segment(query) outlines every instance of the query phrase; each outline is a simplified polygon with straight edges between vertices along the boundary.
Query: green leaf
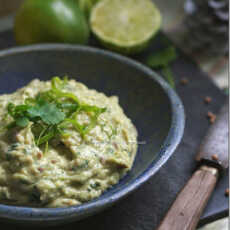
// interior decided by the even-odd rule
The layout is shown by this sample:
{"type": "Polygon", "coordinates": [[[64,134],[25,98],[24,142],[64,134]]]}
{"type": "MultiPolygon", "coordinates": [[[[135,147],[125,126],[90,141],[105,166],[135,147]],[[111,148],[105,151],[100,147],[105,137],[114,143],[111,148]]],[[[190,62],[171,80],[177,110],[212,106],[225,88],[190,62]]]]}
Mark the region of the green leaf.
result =
{"type": "Polygon", "coordinates": [[[16,117],[23,116],[25,112],[26,112],[29,107],[28,105],[17,105],[17,106],[12,103],[9,103],[7,107],[8,112],[11,116],[15,118],[16,117]]]}
{"type": "Polygon", "coordinates": [[[27,110],[27,111],[29,115],[31,118],[40,117],[41,116],[41,112],[40,108],[42,107],[38,106],[35,106],[30,108],[27,110]]]}
{"type": "Polygon", "coordinates": [[[46,124],[50,125],[54,125],[59,123],[65,119],[65,114],[60,110],[53,104],[49,104],[47,103],[40,107],[41,118],[46,124]]]}
{"type": "Polygon", "coordinates": [[[27,126],[29,123],[29,119],[26,117],[20,117],[16,119],[16,125],[23,128],[27,126]]]}
{"type": "Polygon", "coordinates": [[[152,68],[160,68],[164,67],[168,65],[177,58],[177,54],[175,48],[173,46],[169,46],[169,47],[153,54],[148,57],[146,62],[148,66],[150,66],[152,68]]]}
{"type": "Polygon", "coordinates": [[[14,116],[14,112],[15,106],[13,103],[9,103],[7,107],[8,113],[12,116],[14,116]]]}
{"type": "Polygon", "coordinates": [[[62,125],[63,126],[65,127],[65,125],[72,124],[75,129],[79,132],[82,137],[84,137],[84,126],[79,124],[77,120],[69,119],[65,119],[65,120],[62,125]]]}
{"type": "Polygon", "coordinates": [[[8,114],[14,119],[11,123],[7,125],[8,130],[9,129],[17,126],[23,128],[27,126],[30,121],[33,122],[32,127],[32,132],[33,132],[36,144],[39,146],[45,143],[48,145],[48,141],[54,138],[60,138],[60,136],[66,135],[65,129],[70,125],[78,131],[83,139],[90,130],[96,126],[100,114],[106,111],[106,108],[100,108],[96,106],[92,106],[84,103],[81,103],[78,98],[74,93],[64,91],[65,87],[68,83],[68,79],[66,76],[63,80],[58,77],[54,77],[51,81],[51,89],[46,91],[41,92],[34,98],[27,98],[24,104],[18,105],[14,105],[13,103],[9,103],[7,108],[8,110],[8,114]],[[84,112],[88,114],[90,119],[89,124],[85,125],[81,125],[78,121],[78,116],[77,116],[80,112],[84,112]]]}
{"type": "Polygon", "coordinates": [[[31,118],[40,117],[42,121],[49,125],[54,125],[59,123],[65,119],[65,115],[60,109],[59,110],[55,104],[51,104],[46,102],[42,102],[44,103],[40,105],[37,105],[29,109],[28,108],[28,113],[31,118]]]}
{"type": "Polygon", "coordinates": [[[55,133],[53,128],[51,131],[50,131],[45,135],[41,137],[39,137],[38,141],[37,139],[37,144],[38,146],[43,144],[46,143],[55,136],[55,133]]]}

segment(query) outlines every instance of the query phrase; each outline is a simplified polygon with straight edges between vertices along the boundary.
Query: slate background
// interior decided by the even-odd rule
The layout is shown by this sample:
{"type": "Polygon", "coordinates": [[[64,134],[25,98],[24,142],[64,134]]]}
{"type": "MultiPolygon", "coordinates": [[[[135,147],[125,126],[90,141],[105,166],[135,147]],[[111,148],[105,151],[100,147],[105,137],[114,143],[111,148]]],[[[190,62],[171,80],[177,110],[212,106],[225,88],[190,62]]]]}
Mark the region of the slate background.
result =
{"type": "MultiPolygon", "coordinates": [[[[185,107],[186,117],[186,125],[183,140],[174,154],[164,167],[152,178],[146,184],[111,208],[97,215],[78,222],[59,227],[49,228],[57,230],[66,229],[82,229],[86,230],[90,229],[111,230],[153,230],[164,216],[170,205],[175,199],[176,195],[192,174],[196,168],[196,164],[194,160],[195,155],[201,141],[208,129],[210,125],[206,117],[207,112],[210,111],[217,113],[224,102],[226,96],[222,92],[210,79],[207,75],[200,70],[196,64],[178,50],[179,55],[176,61],[171,66],[175,76],[176,86],[176,90],[182,100],[185,107]],[[203,101],[205,96],[209,96],[213,98],[211,105],[205,105],[203,101]],[[182,86],[179,81],[183,78],[187,78],[189,81],[188,85],[182,86]]],[[[217,186],[200,221],[200,225],[211,222],[217,219],[228,215],[228,200],[224,195],[225,190],[228,186],[228,174],[222,177],[217,186]]],[[[164,34],[160,33],[153,42],[149,49],[140,55],[133,57],[135,59],[144,62],[147,56],[157,50],[172,43],[166,38],[164,34]]],[[[0,50],[9,47],[16,46],[13,38],[12,31],[7,31],[0,34],[0,50]]],[[[17,226],[1,223],[1,229],[15,229],[17,226]]],[[[95,41],[91,41],[91,46],[99,46],[95,41]]],[[[17,229],[25,229],[25,227],[17,227],[17,229]]]]}

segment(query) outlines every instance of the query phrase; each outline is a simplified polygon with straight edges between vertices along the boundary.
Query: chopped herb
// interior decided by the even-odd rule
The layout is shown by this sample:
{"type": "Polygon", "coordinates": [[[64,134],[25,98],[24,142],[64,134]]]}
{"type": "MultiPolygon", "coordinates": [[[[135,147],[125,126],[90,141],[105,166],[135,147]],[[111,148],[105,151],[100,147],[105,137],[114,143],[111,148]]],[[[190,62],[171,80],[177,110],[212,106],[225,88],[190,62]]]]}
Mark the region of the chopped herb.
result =
{"type": "Polygon", "coordinates": [[[13,155],[12,157],[12,151],[16,150],[16,149],[19,145],[19,143],[14,143],[10,145],[7,152],[5,154],[6,160],[8,161],[12,160],[13,155]]]}
{"type": "Polygon", "coordinates": [[[44,154],[46,154],[48,152],[49,148],[48,140],[45,144],[45,149],[44,154]]]}
{"type": "Polygon", "coordinates": [[[9,151],[7,152],[6,152],[5,156],[7,161],[11,161],[12,157],[11,153],[9,151]]]}
{"type": "Polygon", "coordinates": [[[107,131],[105,129],[106,124],[102,124],[100,125],[102,132],[103,130],[104,134],[105,132],[108,137],[110,141],[112,138],[113,137],[117,135],[117,127],[113,128],[110,124],[111,133],[110,133],[107,131]]]}
{"type": "Polygon", "coordinates": [[[129,157],[131,157],[133,153],[134,152],[130,151],[127,150],[129,157]]]}
{"type": "Polygon", "coordinates": [[[71,168],[72,171],[76,171],[87,168],[88,167],[89,161],[87,160],[85,160],[84,163],[80,164],[82,165],[77,165],[71,168]]]}
{"type": "Polygon", "coordinates": [[[106,149],[106,153],[109,154],[113,154],[114,153],[114,149],[110,147],[106,149]]]}
{"type": "Polygon", "coordinates": [[[9,150],[12,151],[16,149],[20,144],[18,143],[13,143],[12,145],[11,143],[9,150]]]}
{"type": "Polygon", "coordinates": [[[1,190],[0,193],[0,199],[5,200],[10,200],[9,194],[8,194],[6,190],[1,190]]]}
{"type": "Polygon", "coordinates": [[[170,67],[169,64],[175,60],[176,60],[177,56],[176,49],[172,46],[170,46],[166,48],[149,56],[146,61],[146,64],[152,68],[154,69],[158,69],[162,70],[162,74],[173,88],[175,87],[174,78],[170,67]]]}
{"type": "Polygon", "coordinates": [[[116,136],[117,134],[117,127],[113,128],[112,129],[112,135],[110,136],[116,136]]]}
{"type": "Polygon", "coordinates": [[[31,154],[31,150],[30,150],[26,148],[23,150],[26,155],[30,155],[31,154]]]}
{"type": "Polygon", "coordinates": [[[75,153],[78,157],[81,153],[79,152],[75,152],[75,153]]]}
{"type": "Polygon", "coordinates": [[[83,168],[87,168],[89,163],[88,159],[87,161],[86,159],[85,162],[81,165],[80,166],[81,170],[83,168]]]}
{"type": "Polygon", "coordinates": [[[27,185],[31,184],[31,181],[28,180],[24,178],[20,178],[19,182],[22,184],[27,185]]]}
{"type": "Polygon", "coordinates": [[[40,198],[41,194],[36,185],[34,186],[33,186],[31,194],[30,193],[30,198],[31,202],[41,203],[39,202],[41,202],[40,198]]]}
{"type": "Polygon", "coordinates": [[[96,183],[90,184],[90,186],[92,189],[96,189],[96,190],[102,185],[98,182],[94,182],[96,183]]]}
{"type": "Polygon", "coordinates": [[[51,104],[44,101],[43,103],[39,102],[39,104],[28,109],[27,111],[30,117],[33,118],[41,119],[45,124],[50,125],[54,125],[59,123],[65,119],[65,115],[60,109],[59,110],[55,104],[51,104]]]}
{"type": "Polygon", "coordinates": [[[35,142],[37,146],[44,144],[46,144],[46,150],[50,139],[61,137],[66,135],[65,129],[70,125],[74,128],[79,132],[82,138],[83,138],[96,126],[99,116],[106,111],[106,108],[100,108],[96,106],[92,106],[87,104],[81,103],[75,94],[63,91],[68,82],[67,76],[62,80],[58,77],[54,77],[51,81],[51,89],[47,91],[39,93],[35,98],[28,98],[25,100],[25,104],[17,105],[12,104],[14,103],[8,103],[8,114],[14,119],[11,123],[7,125],[8,130],[15,127],[23,128],[27,126],[32,121],[32,130],[35,137],[35,142]],[[90,120],[89,124],[81,125],[77,119],[77,115],[81,112],[85,112],[90,116],[90,120]]]}

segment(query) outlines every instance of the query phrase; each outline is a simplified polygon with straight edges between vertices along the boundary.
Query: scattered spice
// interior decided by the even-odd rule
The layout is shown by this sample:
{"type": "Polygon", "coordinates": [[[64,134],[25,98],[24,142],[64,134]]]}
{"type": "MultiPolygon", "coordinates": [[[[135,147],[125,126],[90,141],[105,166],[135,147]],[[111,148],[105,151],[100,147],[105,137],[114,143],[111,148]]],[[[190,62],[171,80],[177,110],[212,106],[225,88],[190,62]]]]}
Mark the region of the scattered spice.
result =
{"type": "Polygon", "coordinates": [[[211,124],[213,124],[214,123],[216,119],[216,115],[213,113],[209,111],[207,114],[207,118],[208,118],[211,124]]]}
{"type": "Polygon", "coordinates": [[[101,157],[100,158],[100,162],[103,164],[107,163],[106,162],[105,158],[101,157]]]}
{"type": "Polygon", "coordinates": [[[229,197],[229,189],[228,187],[225,191],[225,196],[228,197],[229,197]]]}
{"type": "Polygon", "coordinates": [[[118,148],[119,148],[117,143],[115,142],[114,141],[113,145],[116,150],[118,150],[118,148]]]}
{"type": "Polygon", "coordinates": [[[212,100],[212,98],[208,96],[207,95],[204,99],[205,104],[210,104],[212,100]]]}
{"type": "Polygon", "coordinates": [[[40,159],[42,158],[42,153],[40,152],[37,153],[37,158],[40,159]]]}
{"type": "Polygon", "coordinates": [[[218,161],[218,156],[215,154],[212,155],[212,160],[217,161],[218,161]]]}
{"type": "Polygon", "coordinates": [[[213,116],[214,114],[212,112],[208,111],[207,116],[209,118],[213,116]]]}
{"type": "Polygon", "coordinates": [[[45,170],[43,168],[39,167],[38,169],[41,173],[45,170]]]}
{"type": "Polygon", "coordinates": [[[55,160],[51,160],[51,164],[52,163],[54,164],[58,162],[55,160]]]}
{"type": "Polygon", "coordinates": [[[188,83],[188,79],[186,78],[182,78],[180,81],[181,85],[187,85],[188,83]]]}
{"type": "Polygon", "coordinates": [[[216,118],[217,117],[213,117],[210,119],[210,123],[213,124],[215,122],[216,118]]]}

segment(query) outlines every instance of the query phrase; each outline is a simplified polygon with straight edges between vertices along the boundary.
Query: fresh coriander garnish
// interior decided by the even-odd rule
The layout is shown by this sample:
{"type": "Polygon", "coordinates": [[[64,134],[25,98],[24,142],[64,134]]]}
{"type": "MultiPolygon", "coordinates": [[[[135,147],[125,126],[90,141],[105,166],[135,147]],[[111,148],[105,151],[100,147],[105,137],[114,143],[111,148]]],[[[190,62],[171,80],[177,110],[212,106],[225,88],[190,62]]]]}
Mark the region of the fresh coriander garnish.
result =
{"type": "Polygon", "coordinates": [[[96,125],[99,116],[106,111],[106,108],[101,108],[82,103],[75,94],[64,91],[65,86],[68,82],[68,78],[61,79],[58,77],[54,77],[51,81],[51,89],[40,93],[34,98],[27,98],[24,104],[19,105],[15,105],[11,103],[8,104],[8,113],[14,120],[6,127],[9,129],[16,127],[23,128],[27,126],[32,121],[32,130],[35,137],[35,143],[39,146],[45,143],[47,149],[48,143],[51,139],[60,137],[65,136],[65,129],[71,126],[77,130],[83,139],[96,125]],[[83,125],[78,122],[77,115],[82,112],[84,112],[88,114],[90,118],[89,124],[85,124],[83,125]]]}
{"type": "Polygon", "coordinates": [[[154,69],[158,69],[162,70],[162,74],[173,88],[175,87],[174,78],[170,67],[169,64],[177,58],[177,56],[176,49],[172,46],[170,46],[166,48],[149,56],[146,61],[146,64],[152,68],[154,69]]]}

